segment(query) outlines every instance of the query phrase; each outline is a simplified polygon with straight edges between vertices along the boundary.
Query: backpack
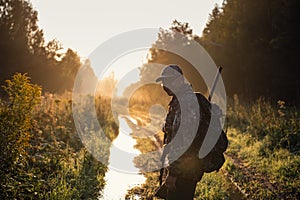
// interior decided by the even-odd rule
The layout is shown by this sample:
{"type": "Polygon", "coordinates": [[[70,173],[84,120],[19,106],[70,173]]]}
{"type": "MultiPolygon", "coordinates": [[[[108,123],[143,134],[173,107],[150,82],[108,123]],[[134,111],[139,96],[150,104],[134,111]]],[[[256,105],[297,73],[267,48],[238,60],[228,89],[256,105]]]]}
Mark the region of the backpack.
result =
{"type": "MultiPolygon", "coordinates": [[[[200,159],[197,153],[197,157],[199,165],[199,166],[203,172],[209,173],[215,171],[219,171],[219,170],[225,162],[225,158],[223,154],[226,150],[228,146],[228,139],[225,132],[221,129],[221,133],[216,143],[212,149],[205,157],[200,159]]],[[[196,152],[199,152],[201,146],[205,137],[211,120],[215,120],[212,122],[214,126],[218,126],[221,128],[220,119],[214,119],[212,116],[212,106],[217,106],[215,110],[220,109],[216,104],[213,104],[206,99],[201,93],[195,93],[197,97],[199,103],[200,111],[200,119],[198,131],[194,141],[193,141],[196,148],[196,152]]]]}

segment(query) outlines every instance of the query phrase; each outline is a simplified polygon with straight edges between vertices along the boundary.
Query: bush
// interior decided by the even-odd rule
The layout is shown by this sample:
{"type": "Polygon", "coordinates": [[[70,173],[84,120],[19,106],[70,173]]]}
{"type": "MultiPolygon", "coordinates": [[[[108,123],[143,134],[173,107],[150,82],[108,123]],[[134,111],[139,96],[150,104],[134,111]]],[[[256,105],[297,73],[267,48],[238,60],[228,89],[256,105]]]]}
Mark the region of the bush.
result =
{"type": "Polygon", "coordinates": [[[3,87],[8,96],[8,102],[3,104],[0,111],[0,131],[1,165],[1,169],[6,170],[12,170],[13,164],[20,164],[25,161],[23,161],[23,157],[26,156],[26,149],[30,147],[29,141],[32,135],[30,133],[32,116],[32,112],[34,108],[34,106],[40,102],[41,88],[38,86],[30,83],[30,78],[24,74],[24,75],[18,73],[12,77],[12,80],[7,80],[6,83],[7,85],[3,87]]]}
{"type": "Polygon", "coordinates": [[[6,86],[3,86],[4,90],[7,94],[8,98],[8,102],[2,104],[0,111],[0,154],[1,164],[0,168],[1,176],[1,197],[8,197],[15,196],[16,191],[22,191],[24,187],[19,180],[23,177],[29,175],[25,173],[28,151],[31,147],[30,142],[32,135],[29,130],[32,128],[32,112],[35,106],[40,102],[41,90],[39,86],[30,83],[30,78],[25,74],[16,73],[11,80],[6,80],[6,86]]]}
{"type": "MultiPolygon", "coordinates": [[[[30,78],[25,74],[16,73],[3,87],[7,94],[6,100],[0,99],[0,172],[0,199],[97,199],[105,184],[104,175],[108,168],[96,160],[83,146],[80,139],[77,134],[72,116],[72,101],[67,98],[51,94],[46,94],[41,97],[41,87],[30,83],[30,78]]],[[[118,129],[118,125],[112,121],[112,116],[103,108],[99,112],[104,128],[110,131],[114,131],[118,129]]],[[[117,133],[113,132],[111,136],[117,133]]]]}

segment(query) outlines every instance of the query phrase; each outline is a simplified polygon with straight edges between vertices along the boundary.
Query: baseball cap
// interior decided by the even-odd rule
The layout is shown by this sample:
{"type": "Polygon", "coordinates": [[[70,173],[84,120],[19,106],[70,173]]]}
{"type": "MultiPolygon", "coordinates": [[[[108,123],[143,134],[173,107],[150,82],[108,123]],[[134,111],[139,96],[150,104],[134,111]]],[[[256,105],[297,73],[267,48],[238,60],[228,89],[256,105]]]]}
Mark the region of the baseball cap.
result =
{"type": "Polygon", "coordinates": [[[162,81],[164,79],[175,78],[183,75],[182,69],[177,65],[173,64],[169,65],[168,65],[162,70],[161,75],[160,77],[156,79],[156,82],[162,81]]]}

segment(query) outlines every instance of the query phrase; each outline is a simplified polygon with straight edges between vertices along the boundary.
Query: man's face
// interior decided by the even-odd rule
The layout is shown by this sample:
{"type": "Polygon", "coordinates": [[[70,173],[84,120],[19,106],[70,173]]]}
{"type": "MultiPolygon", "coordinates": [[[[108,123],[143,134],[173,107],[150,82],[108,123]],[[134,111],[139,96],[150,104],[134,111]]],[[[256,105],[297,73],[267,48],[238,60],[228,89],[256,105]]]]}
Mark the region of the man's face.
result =
{"type": "Polygon", "coordinates": [[[161,84],[164,90],[169,96],[173,96],[174,95],[175,85],[176,85],[175,83],[175,79],[173,78],[165,78],[167,79],[163,79],[161,84]]]}

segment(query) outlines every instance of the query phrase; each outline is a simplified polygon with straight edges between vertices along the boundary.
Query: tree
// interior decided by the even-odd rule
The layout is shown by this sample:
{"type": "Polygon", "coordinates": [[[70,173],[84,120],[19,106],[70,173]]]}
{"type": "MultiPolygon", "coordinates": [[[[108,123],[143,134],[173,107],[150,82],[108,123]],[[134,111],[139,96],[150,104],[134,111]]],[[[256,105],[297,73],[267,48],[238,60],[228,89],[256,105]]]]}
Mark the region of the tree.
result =
{"type": "Polygon", "coordinates": [[[294,29],[299,26],[299,13],[300,5],[299,1],[293,0],[289,1],[279,0],[272,1],[270,0],[262,1],[256,0],[252,1],[248,0],[226,0],[221,7],[216,6],[212,13],[200,40],[218,64],[224,67],[223,78],[225,82],[227,93],[231,95],[237,93],[247,98],[256,98],[259,96],[268,96],[274,98],[283,98],[291,101],[298,102],[295,98],[299,99],[299,81],[296,74],[298,74],[299,59],[296,58],[300,51],[299,46],[299,29],[294,29]],[[212,43],[217,44],[221,44],[221,47],[217,45],[211,45],[212,43]],[[275,92],[272,88],[276,88],[275,92]]]}
{"type": "Polygon", "coordinates": [[[44,91],[55,92],[64,92],[64,91],[73,89],[73,84],[77,71],[81,65],[80,58],[73,50],[69,49],[63,54],[59,53],[63,46],[56,40],[52,40],[47,43],[45,42],[44,37],[43,30],[39,29],[37,22],[37,11],[34,10],[29,2],[25,0],[0,0],[0,35],[1,39],[0,44],[0,67],[1,71],[0,78],[0,84],[3,84],[5,80],[14,74],[15,72],[28,73],[32,79],[33,82],[43,86],[44,91]]]}
{"type": "Polygon", "coordinates": [[[68,49],[66,53],[65,53],[61,56],[62,58],[57,67],[56,72],[59,76],[58,77],[59,80],[58,83],[60,85],[56,85],[55,88],[57,88],[57,91],[62,92],[67,91],[65,90],[71,91],[73,88],[75,77],[76,79],[77,72],[81,65],[80,58],[77,53],[72,50],[73,49],[68,49]]]}
{"type": "Polygon", "coordinates": [[[24,64],[29,62],[32,54],[41,51],[40,48],[42,48],[44,44],[43,31],[38,29],[37,22],[37,12],[32,9],[31,5],[27,2],[23,0],[16,0],[12,1],[6,0],[0,0],[0,35],[1,39],[0,46],[0,54],[2,77],[1,83],[5,79],[3,75],[7,75],[11,76],[17,69],[24,70],[24,64]]]}
{"type": "Polygon", "coordinates": [[[190,41],[195,39],[194,38],[193,32],[188,23],[184,23],[174,20],[170,28],[166,30],[160,28],[160,32],[158,34],[158,38],[152,46],[149,51],[149,55],[148,64],[143,66],[141,69],[141,79],[148,77],[158,77],[161,70],[163,66],[170,64],[175,64],[180,65],[183,70],[184,74],[186,78],[192,85],[195,90],[200,92],[207,93],[207,86],[204,81],[203,78],[196,68],[196,66],[194,66],[183,56],[174,52],[178,52],[184,54],[188,54],[190,58],[199,62],[196,64],[202,65],[201,60],[202,56],[205,56],[200,52],[196,52],[193,47],[193,43],[190,41]],[[152,68],[145,69],[150,66],[152,68]],[[151,74],[149,76],[146,74],[151,74]],[[172,50],[173,52],[169,51],[172,50]]]}

